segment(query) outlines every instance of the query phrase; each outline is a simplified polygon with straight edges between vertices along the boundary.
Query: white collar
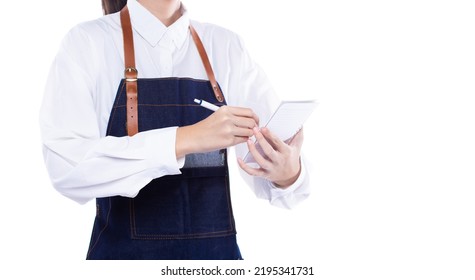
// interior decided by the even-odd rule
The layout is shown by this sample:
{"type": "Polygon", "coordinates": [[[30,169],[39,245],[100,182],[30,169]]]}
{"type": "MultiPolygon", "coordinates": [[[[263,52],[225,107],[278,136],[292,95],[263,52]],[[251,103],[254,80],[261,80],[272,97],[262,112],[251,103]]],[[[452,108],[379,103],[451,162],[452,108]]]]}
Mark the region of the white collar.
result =
{"type": "Polygon", "coordinates": [[[169,36],[177,48],[181,49],[189,33],[190,18],[182,3],[182,15],[178,20],[168,27],[167,27],[149,11],[139,3],[136,1],[128,1],[127,5],[129,9],[133,29],[151,45],[154,47],[158,44],[165,34],[169,36]]]}

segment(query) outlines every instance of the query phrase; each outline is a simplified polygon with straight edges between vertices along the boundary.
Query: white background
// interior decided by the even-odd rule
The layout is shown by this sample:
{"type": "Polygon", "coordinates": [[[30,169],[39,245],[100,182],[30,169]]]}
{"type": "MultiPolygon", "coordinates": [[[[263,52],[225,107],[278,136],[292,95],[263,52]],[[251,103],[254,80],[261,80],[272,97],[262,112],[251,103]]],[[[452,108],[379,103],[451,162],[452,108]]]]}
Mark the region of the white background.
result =
{"type": "Polygon", "coordinates": [[[239,263],[215,262],[85,262],[85,257],[94,215],[94,203],[81,206],[59,195],[50,185],[42,160],[38,121],[38,113],[48,70],[63,36],[75,24],[101,16],[100,0],[36,0],[3,2],[0,23],[2,38],[0,55],[2,142],[0,153],[2,162],[1,239],[2,273],[11,273],[8,279],[59,276],[65,279],[128,278],[139,275],[146,279],[160,279],[159,270],[167,265],[207,266],[211,268],[218,264],[251,269],[255,266],[274,265],[280,266],[299,265],[312,266],[318,279],[475,279],[475,16],[475,9],[471,1],[447,0],[351,1],[205,0],[184,2],[194,19],[215,23],[241,34],[254,58],[264,69],[283,99],[317,98],[321,103],[306,125],[304,152],[312,161],[312,196],[293,211],[278,209],[256,198],[236,176],[232,188],[239,241],[245,261],[239,263]]]}

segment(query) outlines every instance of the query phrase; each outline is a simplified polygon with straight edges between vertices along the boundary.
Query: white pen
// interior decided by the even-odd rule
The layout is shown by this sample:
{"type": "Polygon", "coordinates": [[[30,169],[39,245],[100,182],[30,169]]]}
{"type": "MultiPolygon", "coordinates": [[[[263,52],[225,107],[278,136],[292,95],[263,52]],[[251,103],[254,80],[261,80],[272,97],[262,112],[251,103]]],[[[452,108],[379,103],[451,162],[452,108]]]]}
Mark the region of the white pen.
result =
{"type": "Polygon", "coordinates": [[[213,111],[217,111],[220,107],[217,106],[206,101],[198,99],[194,99],[194,102],[198,104],[203,107],[213,111]]]}

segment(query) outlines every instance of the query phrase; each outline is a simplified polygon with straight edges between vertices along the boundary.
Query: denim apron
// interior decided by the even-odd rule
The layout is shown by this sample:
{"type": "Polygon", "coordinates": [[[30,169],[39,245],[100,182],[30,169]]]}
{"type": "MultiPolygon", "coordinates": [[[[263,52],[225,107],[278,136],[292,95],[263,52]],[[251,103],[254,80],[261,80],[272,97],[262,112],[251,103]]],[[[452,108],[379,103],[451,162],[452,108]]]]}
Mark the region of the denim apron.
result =
{"type": "MultiPolygon", "coordinates": [[[[185,166],[181,169],[182,174],[165,176],[153,180],[141,190],[135,198],[116,196],[96,199],[97,211],[88,252],[86,259],[242,259],[237,245],[234,219],[231,206],[227,160],[227,153],[225,149],[207,153],[186,155],[185,166]]],[[[193,124],[206,118],[213,112],[194,103],[195,98],[206,100],[217,100],[210,81],[187,78],[155,78],[137,80],[138,96],[138,132],[174,126],[184,126],[193,124]]],[[[124,78],[120,83],[110,117],[106,135],[120,137],[127,136],[126,87],[124,78]]],[[[221,102],[213,102],[217,105],[225,105],[225,100],[221,102]]]]}

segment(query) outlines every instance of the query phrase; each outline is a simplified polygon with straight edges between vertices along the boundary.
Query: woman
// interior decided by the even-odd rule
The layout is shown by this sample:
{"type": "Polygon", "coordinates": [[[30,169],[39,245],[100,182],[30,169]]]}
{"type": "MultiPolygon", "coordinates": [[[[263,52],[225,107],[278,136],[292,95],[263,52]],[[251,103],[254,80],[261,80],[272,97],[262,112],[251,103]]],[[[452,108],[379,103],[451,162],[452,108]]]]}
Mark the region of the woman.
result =
{"type": "Polygon", "coordinates": [[[62,194],[80,203],[96,198],[97,211],[87,259],[242,259],[236,240],[236,232],[230,199],[227,159],[227,148],[235,146],[239,157],[249,148],[260,167],[251,167],[238,158],[242,174],[258,196],[269,200],[272,204],[289,208],[308,196],[308,178],[300,158],[303,135],[300,131],[289,144],[282,142],[266,129],[259,129],[259,119],[267,120],[279,102],[260,69],[252,62],[237,35],[220,27],[191,21],[180,0],[131,0],[126,1],[103,1],[104,17],[76,26],[65,37],[50,72],[40,117],[45,160],[53,185],[62,194]],[[203,99],[221,107],[215,112],[195,104],[193,99],[203,99]],[[250,139],[253,135],[264,150],[264,156],[258,152],[250,139]]]}

